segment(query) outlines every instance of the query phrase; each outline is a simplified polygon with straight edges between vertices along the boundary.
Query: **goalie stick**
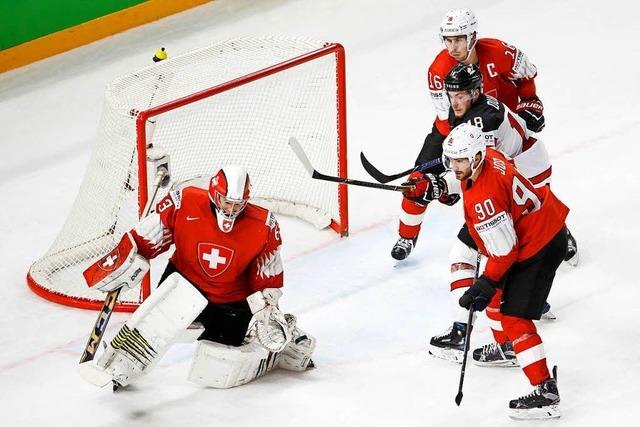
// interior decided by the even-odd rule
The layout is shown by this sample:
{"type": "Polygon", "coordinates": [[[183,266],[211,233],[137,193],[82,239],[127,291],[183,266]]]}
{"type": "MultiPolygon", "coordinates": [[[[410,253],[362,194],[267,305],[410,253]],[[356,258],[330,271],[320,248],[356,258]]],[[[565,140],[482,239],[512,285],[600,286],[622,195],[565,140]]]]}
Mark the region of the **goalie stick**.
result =
{"type": "Polygon", "coordinates": [[[416,189],[414,185],[389,185],[378,183],[355,180],[352,179],[326,175],[321,173],[314,169],[304,151],[295,137],[291,137],[288,143],[306,170],[313,179],[335,182],[342,184],[351,185],[395,191],[406,192],[416,189]]]}
{"type": "MultiPolygon", "coordinates": [[[[122,288],[118,288],[109,292],[106,297],[102,308],[94,325],[89,338],[79,362],[81,364],[93,360],[97,351],[114,308],[117,299],[122,288]]],[[[147,216],[163,180],[168,173],[167,169],[159,168],[154,183],[152,196],[148,200],[141,217],[142,218],[147,216]]]]}
{"type": "Polygon", "coordinates": [[[361,162],[367,173],[377,181],[381,183],[387,183],[410,174],[415,171],[424,172],[430,168],[438,165],[442,163],[441,158],[434,159],[401,172],[391,175],[386,175],[379,170],[372,164],[369,161],[362,151],[360,155],[361,162]]]}

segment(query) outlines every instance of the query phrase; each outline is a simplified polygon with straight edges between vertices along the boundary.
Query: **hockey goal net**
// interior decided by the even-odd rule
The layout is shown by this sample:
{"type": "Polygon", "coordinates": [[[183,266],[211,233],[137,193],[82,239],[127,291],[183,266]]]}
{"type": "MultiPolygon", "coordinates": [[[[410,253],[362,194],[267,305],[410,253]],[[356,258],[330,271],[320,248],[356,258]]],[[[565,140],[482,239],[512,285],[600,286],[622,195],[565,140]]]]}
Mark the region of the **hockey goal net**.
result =
{"type": "MultiPolygon", "coordinates": [[[[82,273],[87,266],[114,248],[122,235],[136,224],[151,192],[154,171],[147,157],[154,151],[164,151],[169,155],[171,183],[176,184],[211,175],[217,167],[236,163],[246,168],[252,179],[252,200],[277,212],[302,218],[319,228],[330,227],[345,236],[348,228],[346,187],[311,179],[288,146],[288,139],[295,135],[316,168],[328,174],[346,177],[346,138],[344,50],[339,44],[297,39],[269,37],[232,40],[157,63],[136,73],[120,78],[107,88],[99,130],[90,161],[74,205],[61,231],[48,251],[30,267],[26,278],[30,288],[44,298],[70,306],[99,309],[106,295],[86,287],[82,273]]],[[[122,292],[116,310],[132,312],[149,293],[149,278],[141,288],[122,292]]],[[[160,191],[156,200],[167,192],[166,188],[160,191]]]]}

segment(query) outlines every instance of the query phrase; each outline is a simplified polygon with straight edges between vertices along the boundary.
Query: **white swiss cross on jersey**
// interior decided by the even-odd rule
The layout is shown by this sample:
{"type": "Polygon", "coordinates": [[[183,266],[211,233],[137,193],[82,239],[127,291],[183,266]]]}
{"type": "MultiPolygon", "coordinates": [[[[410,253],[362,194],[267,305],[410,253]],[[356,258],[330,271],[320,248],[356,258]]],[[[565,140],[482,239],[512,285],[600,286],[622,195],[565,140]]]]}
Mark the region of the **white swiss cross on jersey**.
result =
{"type": "Polygon", "coordinates": [[[198,260],[201,267],[208,276],[212,277],[216,277],[225,272],[231,263],[234,252],[233,250],[213,243],[198,243],[198,260]]]}

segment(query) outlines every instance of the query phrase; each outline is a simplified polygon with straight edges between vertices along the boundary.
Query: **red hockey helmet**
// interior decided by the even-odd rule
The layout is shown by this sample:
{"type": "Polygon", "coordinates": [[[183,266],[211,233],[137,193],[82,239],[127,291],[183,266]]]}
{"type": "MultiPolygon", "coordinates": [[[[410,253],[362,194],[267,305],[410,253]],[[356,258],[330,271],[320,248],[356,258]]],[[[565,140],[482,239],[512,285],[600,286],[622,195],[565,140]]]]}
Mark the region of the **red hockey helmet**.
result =
{"type": "Polygon", "coordinates": [[[220,169],[212,176],[209,186],[209,197],[211,201],[215,206],[218,225],[222,231],[226,233],[232,230],[235,220],[244,209],[250,196],[250,180],[246,171],[238,166],[227,166],[220,169]]]}

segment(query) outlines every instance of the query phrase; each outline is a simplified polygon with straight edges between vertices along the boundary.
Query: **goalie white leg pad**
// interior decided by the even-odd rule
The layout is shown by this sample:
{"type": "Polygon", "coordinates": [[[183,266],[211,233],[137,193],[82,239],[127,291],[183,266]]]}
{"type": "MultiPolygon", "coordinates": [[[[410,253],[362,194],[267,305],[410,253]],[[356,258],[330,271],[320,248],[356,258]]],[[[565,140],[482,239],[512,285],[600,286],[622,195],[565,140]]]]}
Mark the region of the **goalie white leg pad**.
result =
{"type": "Polygon", "coordinates": [[[264,375],[276,366],[278,357],[277,353],[270,352],[256,341],[252,340],[238,347],[226,345],[210,341],[203,340],[198,343],[188,378],[190,382],[210,387],[224,389],[234,387],[245,384],[264,375]]]}
{"type": "Polygon", "coordinates": [[[133,314],[109,345],[106,351],[99,359],[97,366],[111,376],[112,380],[121,386],[126,386],[137,378],[150,371],[169,348],[203,310],[207,304],[207,300],[200,293],[197,289],[178,273],[172,273],[133,314]]]}
{"type": "Polygon", "coordinates": [[[283,369],[291,371],[304,371],[313,366],[311,358],[316,345],[316,339],[296,326],[296,317],[290,314],[284,314],[287,322],[292,331],[292,338],[283,351],[279,353],[278,362],[278,366],[283,369]]]}
{"type": "Polygon", "coordinates": [[[195,322],[190,325],[176,338],[175,343],[185,344],[189,344],[195,342],[205,330],[204,326],[199,322],[195,322]]]}

